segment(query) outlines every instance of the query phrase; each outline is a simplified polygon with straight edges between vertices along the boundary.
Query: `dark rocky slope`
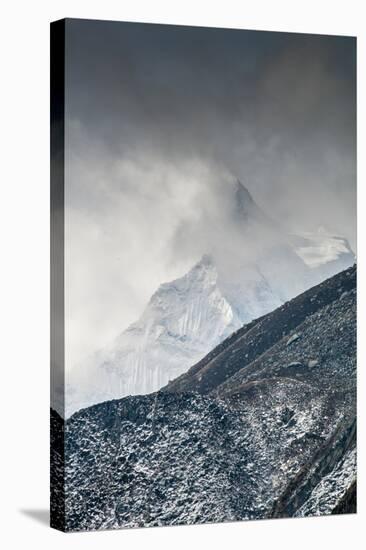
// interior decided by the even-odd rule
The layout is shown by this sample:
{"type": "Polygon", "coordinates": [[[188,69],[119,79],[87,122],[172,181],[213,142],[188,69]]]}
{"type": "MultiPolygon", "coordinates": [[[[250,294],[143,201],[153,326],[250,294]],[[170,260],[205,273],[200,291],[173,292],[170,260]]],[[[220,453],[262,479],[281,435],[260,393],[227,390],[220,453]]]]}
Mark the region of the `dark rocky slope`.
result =
{"type": "MultiPolygon", "coordinates": [[[[332,278],[237,332],[184,375],[156,394],[131,397],[99,404],[74,414],[65,424],[65,465],[54,452],[54,471],[62,479],[64,466],[66,488],[64,529],[73,530],[180,524],[291,516],[355,512],[356,492],[356,268],[353,267],[332,278]]],[[[54,413],[53,421],[62,433],[63,420],[54,413]]]]}
{"type": "Polygon", "coordinates": [[[314,287],[270,313],[246,325],[227,339],[187,372],[168,384],[164,390],[173,392],[180,391],[198,391],[202,393],[208,393],[214,390],[237,372],[253,362],[283,338],[289,335],[309,317],[335,301],[343,294],[356,288],[356,270],[355,266],[344,271],[314,287]]]}

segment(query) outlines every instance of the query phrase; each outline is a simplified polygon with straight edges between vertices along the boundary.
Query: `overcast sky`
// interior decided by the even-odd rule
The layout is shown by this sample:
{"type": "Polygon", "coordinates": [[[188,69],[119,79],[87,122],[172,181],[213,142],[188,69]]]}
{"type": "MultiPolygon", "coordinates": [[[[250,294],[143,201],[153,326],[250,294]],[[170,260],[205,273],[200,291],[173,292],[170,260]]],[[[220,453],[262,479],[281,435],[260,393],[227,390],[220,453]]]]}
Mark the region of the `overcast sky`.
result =
{"type": "Polygon", "coordinates": [[[160,283],[184,274],[199,257],[207,243],[198,237],[191,246],[177,247],[177,237],[185,229],[204,228],[204,221],[214,212],[219,212],[232,181],[236,176],[244,183],[260,206],[293,231],[316,231],[320,225],[332,232],[346,236],[355,250],[356,243],[356,101],[355,92],[356,43],[354,38],[92,21],[68,20],[66,27],[66,321],[66,359],[69,366],[109,341],[138,317],[149,298],[160,283]]]}

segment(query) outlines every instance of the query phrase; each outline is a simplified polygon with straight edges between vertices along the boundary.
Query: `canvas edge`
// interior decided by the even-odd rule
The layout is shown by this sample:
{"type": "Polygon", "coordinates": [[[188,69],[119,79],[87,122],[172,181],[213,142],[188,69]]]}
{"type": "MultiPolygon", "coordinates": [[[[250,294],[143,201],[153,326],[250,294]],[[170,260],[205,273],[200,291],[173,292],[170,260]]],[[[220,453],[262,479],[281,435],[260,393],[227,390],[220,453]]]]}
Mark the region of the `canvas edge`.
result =
{"type": "Polygon", "coordinates": [[[65,129],[65,19],[50,23],[50,204],[50,273],[51,277],[50,292],[50,355],[50,402],[51,406],[50,415],[50,526],[61,531],[66,531],[65,510],[64,419],[54,411],[64,412],[65,333],[64,260],[64,189],[65,129]]]}

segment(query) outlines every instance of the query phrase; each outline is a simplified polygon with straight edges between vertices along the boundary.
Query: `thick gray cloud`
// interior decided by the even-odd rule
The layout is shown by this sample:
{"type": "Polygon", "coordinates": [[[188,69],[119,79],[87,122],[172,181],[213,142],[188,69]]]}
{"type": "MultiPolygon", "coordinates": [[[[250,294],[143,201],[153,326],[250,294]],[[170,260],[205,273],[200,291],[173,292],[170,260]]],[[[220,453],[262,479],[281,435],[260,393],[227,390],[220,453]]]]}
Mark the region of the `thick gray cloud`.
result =
{"type": "Polygon", "coordinates": [[[331,231],[345,235],[355,248],[356,153],[355,42],[353,38],[106,22],[69,20],[67,24],[66,71],[66,134],[67,272],[69,362],[74,362],[111,338],[137,317],[149,297],[159,283],[183,273],[201,252],[198,245],[171,252],[178,233],[186,225],[204,231],[204,220],[224,204],[225,190],[234,176],[242,180],[259,204],[292,231],[315,230],[321,225],[331,231]]]}

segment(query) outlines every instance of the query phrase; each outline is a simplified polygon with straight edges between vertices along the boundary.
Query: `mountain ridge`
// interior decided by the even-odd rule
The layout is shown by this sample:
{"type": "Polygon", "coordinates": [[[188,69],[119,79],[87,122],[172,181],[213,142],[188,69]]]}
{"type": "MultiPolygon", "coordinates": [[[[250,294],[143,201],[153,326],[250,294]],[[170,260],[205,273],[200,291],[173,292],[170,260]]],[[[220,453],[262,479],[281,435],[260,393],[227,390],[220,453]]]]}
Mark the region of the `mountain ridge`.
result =
{"type": "Polygon", "coordinates": [[[74,411],[98,402],[130,395],[152,393],[186,371],[231,334],[247,323],[275,309],[284,302],[331,275],[340,267],[345,268],[353,259],[349,248],[324,234],[317,236],[317,247],[309,236],[296,239],[282,233],[282,229],[270,219],[256,203],[247,188],[237,181],[231,190],[233,194],[233,230],[238,242],[235,247],[242,243],[242,255],[221,248],[205,254],[185,275],[167,283],[161,284],[150,300],[139,319],[132,324],[109,345],[98,351],[66,373],[66,416],[70,416],[74,411]],[[303,260],[309,247],[320,262],[324,249],[331,263],[320,264],[311,270],[303,260]]]}
{"type": "MultiPolygon", "coordinates": [[[[66,422],[52,411],[54,425],[53,440],[65,443],[52,446],[52,468],[55,490],[65,489],[64,510],[54,509],[52,514],[54,525],[67,531],[113,528],[187,524],[281,517],[297,517],[356,512],[356,265],[300,295],[279,309],[289,318],[300,320],[295,327],[289,325],[286,333],[278,332],[276,342],[265,351],[258,348],[252,362],[239,368],[227,379],[213,377],[208,368],[209,391],[200,392],[200,386],[184,386],[181,391],[161,391],[143,396],[131,396],[98,404],[76,412],[66,422]]],[[[230,336],[227,351],[236,341],[244,364],[248,334],[266,320],[271,318],[274,326],[278,314],[276,310],[230,336]]],[[[221,356],[221,369],[225,371],[226,358],[221,356]]],[[[217,361],[220,355],[217,349],[213,355],[217,361]]],[[[205,364],[211,367],[212,356],[205,364]]]]}
{"type": "Polygon", "coordinates": [[[222,384],[227,373],[231,377],[239,370],[239,366],[243,364],[242,368],[248,365],[266,352],[281,338],[288,336],[299,326],[306,317],[315,313],[339,297],[340,289],[344,292],[354,288],[356,279],[356,270],[354,266],[340,273],[310,289],[271,312],[242,327],[223,343],[215,348],[204,358],[175,380],[162,389],[162,391],[189,391],[193,386],[197,392],[208,393],[213,390],[212,384],[217,382],[205,382],[205,376],[210,368],[214,371],[216,358],[225,363],[225,372],[220,371],[219,375],[222,384]],[[241,349],[246,345],[244,358],[235,356],[236,348],[238,341],[241,349]],[[289,318],[287,310],[295,305],[297,313],[289,318]]]}

